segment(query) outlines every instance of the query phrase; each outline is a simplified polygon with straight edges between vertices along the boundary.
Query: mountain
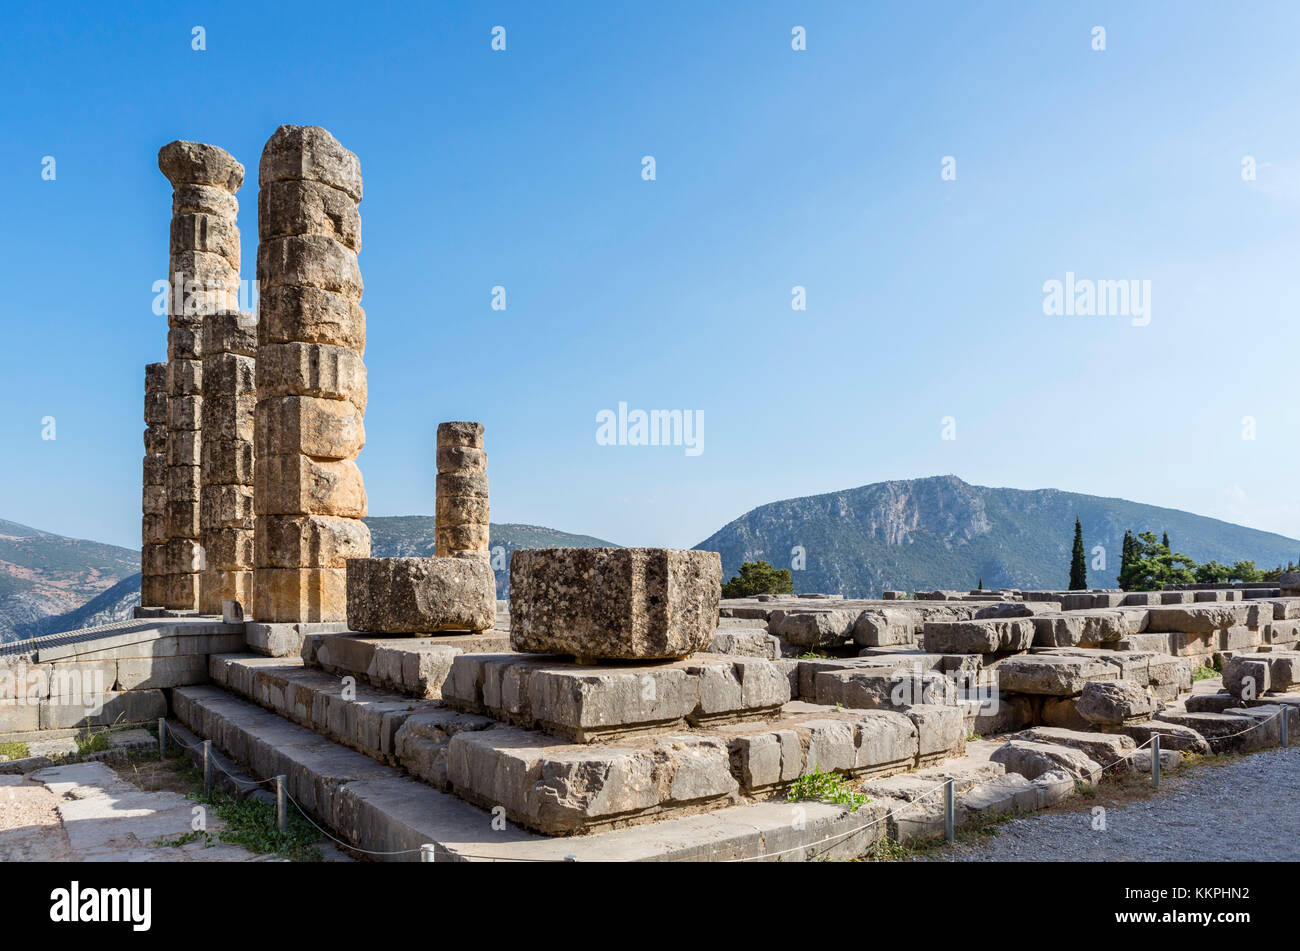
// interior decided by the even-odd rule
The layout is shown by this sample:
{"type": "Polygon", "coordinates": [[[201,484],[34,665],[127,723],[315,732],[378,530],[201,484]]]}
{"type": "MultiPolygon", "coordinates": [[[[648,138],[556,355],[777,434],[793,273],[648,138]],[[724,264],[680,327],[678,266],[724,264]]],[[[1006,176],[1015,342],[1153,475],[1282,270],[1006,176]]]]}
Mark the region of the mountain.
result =
{"type": "Polygon", "coordinates": [[[803,546],[805,568],[792,571],[796,591],[877,597],[883,590],[973,589],[982,578],[985,588],[1063,589],[1067,586],[1075,516],[1082,522],[1089,564],[1088,581],[1092,587],[1115,587],[1124,530],[1169,532],[1172,548],[1200,561],[1253,559],[1261,569],[1287,563],[1300,555],[1300,541],[1173,509],[1052,489],[1022,490],[971,485],[952,475],[878,483],[826,494],[769,503],[749,511],[695,547],[722,553],[724,580],[734,576],[743,560],[766,560],[779,568],[792,567],[792,548],[803,546]],[[1095,545],[1105,548],[1105,570],[1093,569],[1095,545]]]}
{"type": "MultiPolygon", "coordinates": [[[[508,557],[517,549],[549,547],[622,547],[590,536],[571,534],[544,527],[510,523],[491,523],[490,528],[490,542],[499,598],[508,597],[508,557]]],[[[392,517],[371,517],[364,519],[371,531],[372,553],[375,557],[414,556],[433,556],[435,547],[434,536],[435,519],[431,516],[396,516],[392,517]]]]}
{"type": "Polygon", "coordinates": [[[0,519],[0,642],[45,633],[46,620],[75,611],[140,570],[139,552],[116,546],[56,535],[0,519]]]}

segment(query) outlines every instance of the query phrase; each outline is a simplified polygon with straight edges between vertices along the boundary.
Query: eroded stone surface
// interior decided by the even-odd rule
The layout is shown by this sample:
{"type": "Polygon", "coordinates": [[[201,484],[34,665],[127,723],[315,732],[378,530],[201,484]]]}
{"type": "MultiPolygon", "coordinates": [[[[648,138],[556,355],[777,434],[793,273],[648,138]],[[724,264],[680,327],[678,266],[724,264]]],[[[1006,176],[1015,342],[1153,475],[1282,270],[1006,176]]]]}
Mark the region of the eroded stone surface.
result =
{"type": "Polygon", "coordinates": [[[518,652],[563,654],[592,659],[656,659],[685,657],[708,646],[717,627],[721,580],[720,556],[715,552],[650,549],[525,549],[513,553],[510,566],[511,645],[518,652]]]}
{"type": "Polygon", "coordinates": [[[444,631],[484,631],[492,627],[496,617],[495,581],[490,564],[479,559],[410,557],[348,559],[347,564],[347,615],[349,626],[358,632],[423,634],[444,631]]]}

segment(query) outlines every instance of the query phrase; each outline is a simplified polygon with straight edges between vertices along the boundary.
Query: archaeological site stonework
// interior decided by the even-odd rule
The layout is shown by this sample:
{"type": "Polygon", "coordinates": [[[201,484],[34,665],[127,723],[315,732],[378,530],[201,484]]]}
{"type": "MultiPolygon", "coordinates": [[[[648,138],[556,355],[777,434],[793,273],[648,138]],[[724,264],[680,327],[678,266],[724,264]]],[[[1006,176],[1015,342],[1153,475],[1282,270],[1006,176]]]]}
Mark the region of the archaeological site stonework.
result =
{"type": "Polygon", "coordinates": [[[141,604],[147,606],[164,607],[167,599],[167,584],[166,543],[168,382],[167,363],[147,364],[145,371],[144,418],[145,423],[144,440],[142,511],[141,604]]]}
{"type": "Polygon", "coordinates": [[[161,148],[157,165],[174,187],[170,242],[168,313],[168,419],[165,524],[165,607],[180,610],[195,610],[199,607],[200,575],[204,561],[200,540],[201,438],[203,375],[202,335],[204,316],[237,306],[240,262],[240,237],[236,222],[237,204],[234,194],[243,183],[244,167],[228,153],[214,146],[177,140],[161,148]]]}
{"type": "MultiPolygon", "coordinates": [[[[1300,733],[1300,575],[1272,585],[1156,591],[887,591],[881,599],[809,594],[722,599],[720,554],[655,548],[518,549],[510,559],[510,603],[498,602],[490,553],[490,502],[484,425],[454,420],[437,425],[433,557],[372,557],[358,454],[364,445],[366,323],[360,269],[360,161],[320,127],[280,126],[265,145],[259,168],[258,315],[238,312],[239,233],[235,223],[243,167],[220,148],[178,141],[163,148],[158,163],[174,186],[171,269],[179,288],[169,307],[168,361],[145,368],[141,617],[160,617],[158,629],[56,648],[48,663],[110,670],[104,718],[143,721],[166,713],[254,774],[250,785],[283,775],[289,796],[335,837],[384,858],[449,857],[466,860],[853,858],[889,839],[904,843],[945,833],[945,797],[956,821],[1043,808],[1090,789],[1110,775],[1178,768],[1187,754],[1248,753],[1300,733]],[[834,773],[843,795],[832,803],[791,794],[834,773]],[[790,799],[799,797],[800,825],[792,824],[790,799]]],[[[28,729],[77,726],[50,695],[41,708],[13,707],[0,690],[0,722],[28,729]]]]}
{"type": "Polygon", "coordinates": [[[319,622],[344,620],[347,614],[346,559],[367,556],[370,550],[365,489],[356,459],[365,442],[366,378],[364,364],[365,315],[359,304],[363,288],[359,266],[361,177],[359,160],[323,128],[282,125],[266,143],[260,162],[258,277],[260,297],[256,390],[254,507],[256,530],[252,615],[264,622],[319,622]]]}
{"type": "Polygon", "coordinates": [[[200,512],[200,538],[205,561],[200,577],[200,613],[222,614],[222,601],[237,601],[242,605],[252,605],[252,574],[254,566],[254,454],[253,435],[256,400],[255,357],[257,348],[256,315],[229,311],[206,315],[203,326],[203,383],[200,512]]]}

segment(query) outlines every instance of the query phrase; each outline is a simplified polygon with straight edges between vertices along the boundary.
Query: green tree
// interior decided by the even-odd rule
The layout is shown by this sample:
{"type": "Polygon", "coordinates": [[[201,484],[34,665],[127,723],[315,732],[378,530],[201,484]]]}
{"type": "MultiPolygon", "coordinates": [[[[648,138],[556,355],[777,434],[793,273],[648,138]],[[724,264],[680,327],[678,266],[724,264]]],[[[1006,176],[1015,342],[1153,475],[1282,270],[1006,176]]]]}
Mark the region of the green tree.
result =
{"type": "Polygon", "coordinates": [[[1166,549],[1170,549],[1170,544],[1169,537],[1167,531],[1162,533],[1162,538],[1161,543],[1166,549]]]}
{"type": "Polygon", "coordinates": [[[1210,584],[1223,583],[1229,581],[1232,576],[1232,568],[1213,560],[1197,566],[1194,573],[1197,583],[1210,584]]]}
{"type": "Polygon", "coordinates": [[[1168,584],[1187,584],[1196,582],[1196,562],[1182,553],[1174,553],[1151,532],[1143,532],[1133,537],[1130,558],[1123,567],[1119,581],[1120,587],[1129,591],[1155,591],[1168,584]]]}
{"type": "Polygon", "coordinates": [[[722,597],[727,598],[747,597],[758,594],[771,594],[792,593],[794,589],[790,570],[786,569],[777,570],[767,561],[743,562],[737,575],[722,585],[722,597]]]}
{"type": "Polygon", "coordinates": [[[1132,559],[1133,547],[1133,538],[1131,530],[1126,530],[1123,539],[1119,575],[1116,582],[1122,587],[1127,568],[1132,559]]]}
{"type": "Polygon", "coordinates": [[[1257,582],[1263,580],[1263,572],[1256,568],[1254,560],[1240,560],[1235,562],[1231,570],[1231,580],[1243,582],[1257,582]]]}
{"type": "Polygon", "coordinates": [[[1082,530],[1080,520],[1076,517],[1069,583],[1069,590],[1082,590],[1087,588],[1086,565],[1082,530]]]}

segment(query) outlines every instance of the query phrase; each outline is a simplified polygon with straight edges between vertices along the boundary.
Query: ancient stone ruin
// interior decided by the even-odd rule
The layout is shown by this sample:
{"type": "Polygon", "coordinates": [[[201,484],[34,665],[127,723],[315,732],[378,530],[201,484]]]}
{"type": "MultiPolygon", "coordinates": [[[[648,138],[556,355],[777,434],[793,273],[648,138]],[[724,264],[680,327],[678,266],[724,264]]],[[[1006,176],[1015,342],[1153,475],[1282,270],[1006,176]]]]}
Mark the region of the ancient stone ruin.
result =
{"type": "Polygon", "coordinates": [[[888,591],[880,600],[809,594],[722,600],[718,553],[647,548],[539,549],[513,553],[509,610],[497,602],[489,549],[489,497],[484,425],[463,420],[437,425],[434,556],[372,559],[358,454],[365,442],[365,313],[360,309],[360,162],[322,128],[283,126],[268,140],[259,168],[259,316],[241,315],[226,294],[239,279],[235,200],[244,169],[220,148],[181,142],[164,146],[158,163],[174,186],[171,271],[216,300],[175,299],[169,313],[168,362],[146,367],[141,620],[136,625],[19,644],[7,659],[52,674],[97,673],[103,681],[98,712],[71,707],[55,685],[23,704],[0,688],[0,733],[171,718],[169,729],[190,749],[207,739],[256,783],[282,775],[294,804],[365,858],[559,861],[569,859],[793,859],[862,856],[886,839],[902,842],[943,833],[947,792],[956,822],[1045,807],[1118,773],[1177,767],[1185,753],[1253,752],[1300,730],[1300,578],[1276,588],[1223,586],[1161,591],[888,591]],[[836,802],[805,798],[803,784],[828,774],[847,792],[836,802]]]}

